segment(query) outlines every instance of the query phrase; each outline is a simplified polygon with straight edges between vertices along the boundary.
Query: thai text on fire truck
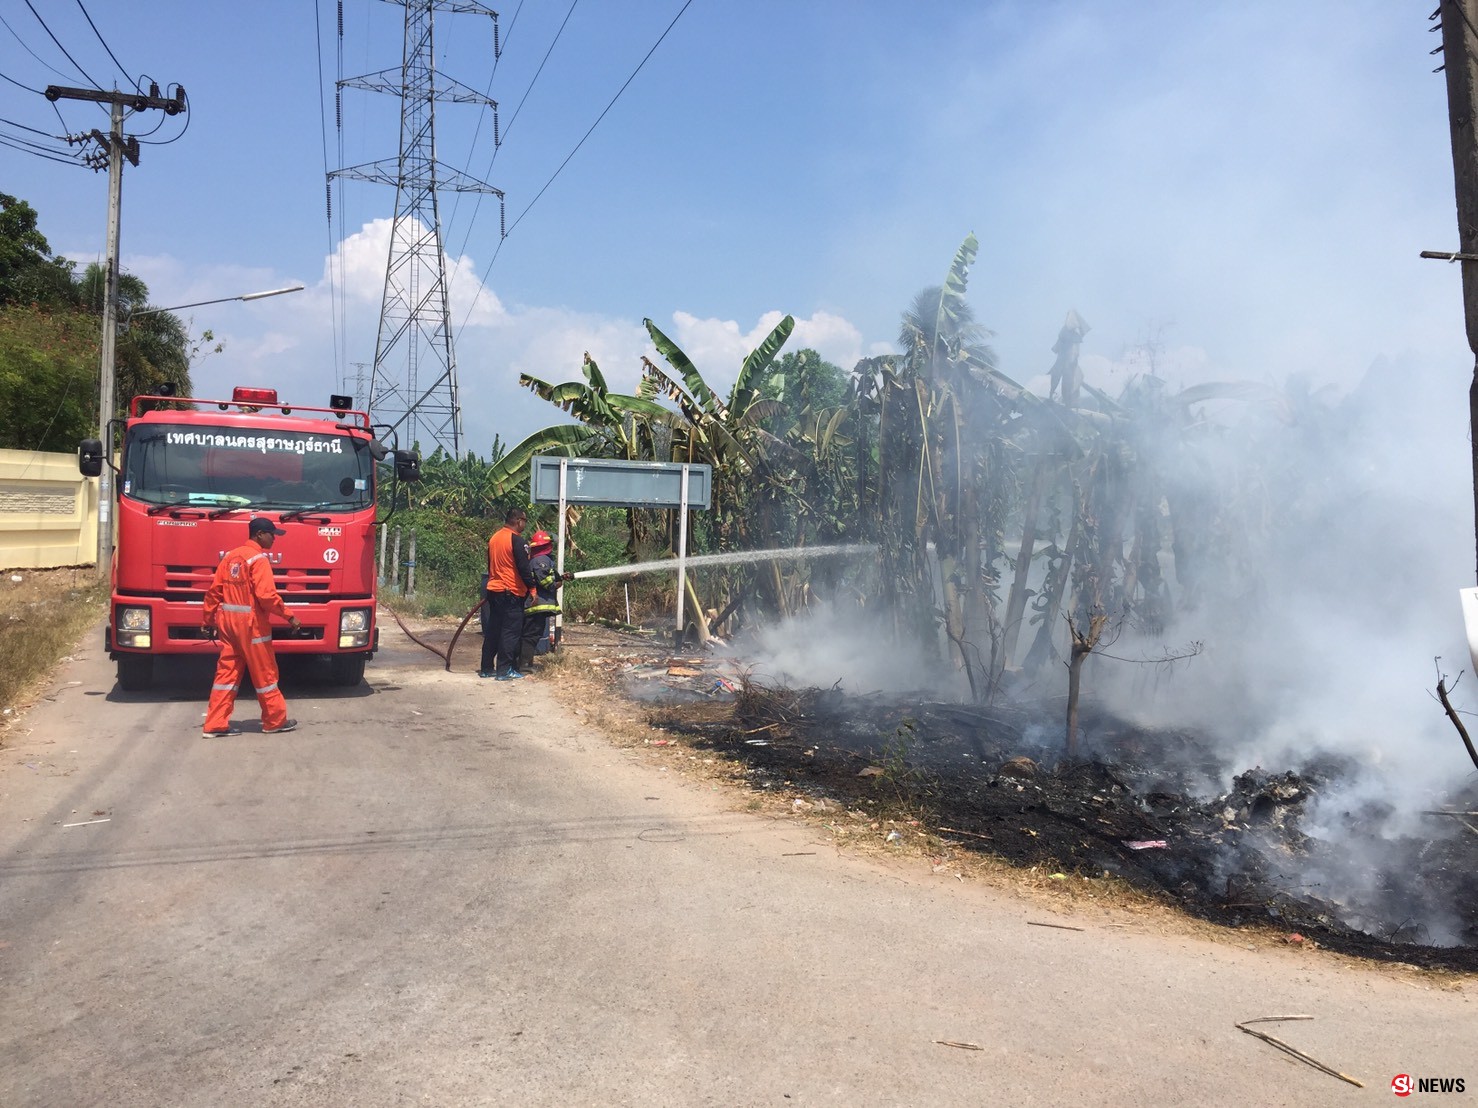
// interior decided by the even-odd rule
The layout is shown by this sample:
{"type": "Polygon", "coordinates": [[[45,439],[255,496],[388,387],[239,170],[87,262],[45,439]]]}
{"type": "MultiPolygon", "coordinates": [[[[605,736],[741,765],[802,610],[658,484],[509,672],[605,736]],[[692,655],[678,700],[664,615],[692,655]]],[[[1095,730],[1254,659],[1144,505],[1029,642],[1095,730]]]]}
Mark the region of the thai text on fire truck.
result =
{"type": "Polygon", "coordinates": [[[300,455],[311,453],[330,453],[339,454],[343,452],[342,439],[337,437],[310,438],[237,435],[203,432],[169,432],[166,441],[172,445],[197,446],[246,450],[256,450],[264,454],[271,452],[282,452],[300,455]]]}

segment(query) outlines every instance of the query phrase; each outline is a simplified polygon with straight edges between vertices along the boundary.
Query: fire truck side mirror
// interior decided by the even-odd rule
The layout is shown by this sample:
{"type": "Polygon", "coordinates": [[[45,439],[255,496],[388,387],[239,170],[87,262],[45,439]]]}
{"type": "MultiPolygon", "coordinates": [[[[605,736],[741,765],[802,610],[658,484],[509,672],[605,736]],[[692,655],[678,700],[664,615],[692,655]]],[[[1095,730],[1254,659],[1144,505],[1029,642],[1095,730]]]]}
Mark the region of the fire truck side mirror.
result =
{"type": "Polygon", "coordinates": [[[372,456],[375,461],[382,461],[390,454],[388,449],[379,439],[371,438],[368,444],[368,448],[372,456]]]}
{"type": "Polygon", "coordinates": [[[79,471],[84,477],[96,477],[101,474],[104,462],[103,443],[98,439],[85,439],[80,442],[78,451],[79,471]]]}
{"type": "Polygon", "coordinates": [[[421,477],[419,455],[414,451],[398,451],[395,455],[395,463],[396,475],[399,480],[407,482],[418,482],[421,477]]]}

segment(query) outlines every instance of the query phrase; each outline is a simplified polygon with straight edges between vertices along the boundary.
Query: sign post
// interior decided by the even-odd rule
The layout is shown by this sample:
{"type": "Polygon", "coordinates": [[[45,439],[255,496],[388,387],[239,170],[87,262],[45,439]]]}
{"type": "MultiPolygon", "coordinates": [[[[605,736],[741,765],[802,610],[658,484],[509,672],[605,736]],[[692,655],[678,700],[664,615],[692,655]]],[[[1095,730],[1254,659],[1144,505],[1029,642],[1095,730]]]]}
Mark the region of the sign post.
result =
{"type": "MultiPolygon", "coordinates": [[[[569,504],[634,508],[668,508],[679,510],[677,595],[675,603],[678,643],[683,643],[687,558],[688,511],[695,509],[707,510],[711,504],[712,466],[698,463],[672,463],[560,457],[541,455],[531,458],[530,498],[533,503],[556,503],[559,511],[557,572],[563,574],[566,539],[566,511],[569,504]]],[[[556,616],[556,642],[562,626],[562,612],[556,616]]]]}
{"type": "Polygon", "coordinates": [[[685,623],[684,616],[686,581],[687,537],[689,493],[690,487],[690,465],[682,464],[679,522],[678,578],[676,608],[676,643],[680,650],[685,642],[685,623]]]}
{"type": "MultiPolygon", "coordinates": [[[[560,580],[556,587],[562,591],[563,586],[562,577],[564,569],[566,542],[566,518],[569,459],[562,457],[560,461],[558,491],[558,539],[556,572],[560,580]]],[[[551,636],[550,647],[551,651],[557,650],[562,636],[562,593],[561,604],[555,616],[555,627],[551,636]]]]}

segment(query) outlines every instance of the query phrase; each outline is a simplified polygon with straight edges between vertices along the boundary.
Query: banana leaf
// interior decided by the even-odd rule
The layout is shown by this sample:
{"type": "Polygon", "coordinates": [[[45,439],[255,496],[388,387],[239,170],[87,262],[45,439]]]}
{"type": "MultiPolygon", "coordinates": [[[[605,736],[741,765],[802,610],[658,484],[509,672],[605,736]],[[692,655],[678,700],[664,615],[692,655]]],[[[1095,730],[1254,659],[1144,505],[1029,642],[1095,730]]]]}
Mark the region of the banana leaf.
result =
{"type": "Polygon", "coordinates": [[[726,419],[728,414],[726,406],[707,384],[686,354],[649,319],[644,318],[643,322],[658,351],[664,358],[681,376],[689,394],[706,412],[718,419],[726,419]]]}
{"type": "Polygon", "coordinates": [[[489,471],[487,478],[500,496],[518,477],[533,455],[540,454],[574,457],[598,455],[609,449],[610,435],[582,424],[570,424],[550,427],[534,433],[507,452],[489,471]]]}
{"type": "Polygon", "coordinates": [[[968,235],[958,250],[947,274],[941,292],[938,315],[933,331],[936,350],[930,353],[937,355],[943,354],[947,356],[947,351],[941,351],[942,336],[953,334],[959,331],[962,321],[962,312],[968,279],[969,268],[974,262],[978,249],[978,241],[973,233],[968,235]]]}
{"type": "Polygon", "coordinates": [[[759,346],[745,358],[731,394],[735,399],[735,406],[737,410],[738,397],[744,392],[752,392],[758,396],[760,391],[757,384],[753,379],[770,365],[795,328],[794,318],[787,314],[759,346]]]}

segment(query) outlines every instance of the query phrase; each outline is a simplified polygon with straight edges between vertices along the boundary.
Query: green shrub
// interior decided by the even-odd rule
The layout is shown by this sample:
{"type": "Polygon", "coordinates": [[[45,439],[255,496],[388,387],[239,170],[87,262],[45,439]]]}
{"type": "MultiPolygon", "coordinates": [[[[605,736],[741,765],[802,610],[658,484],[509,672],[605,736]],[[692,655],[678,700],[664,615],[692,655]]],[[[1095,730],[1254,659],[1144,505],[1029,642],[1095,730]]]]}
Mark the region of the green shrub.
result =
{"type": "Polygon", "coordinates": [[[392,578],[387,567],[385,594],[394,597],[405,591],[406,567],[410,554],[410,532],[414,531],[416,540],[415,607],[427,615],[463,614],[475,601],[486,569],[486,546],[490,531],[484,521],[453,516],[431,510],[402,510],[387,523],[390,533],[386,547],[387,560],[393,551],[395,530],[399,528],[401,565],[395,581],[399,588],[391,587],[392,578]]]}

